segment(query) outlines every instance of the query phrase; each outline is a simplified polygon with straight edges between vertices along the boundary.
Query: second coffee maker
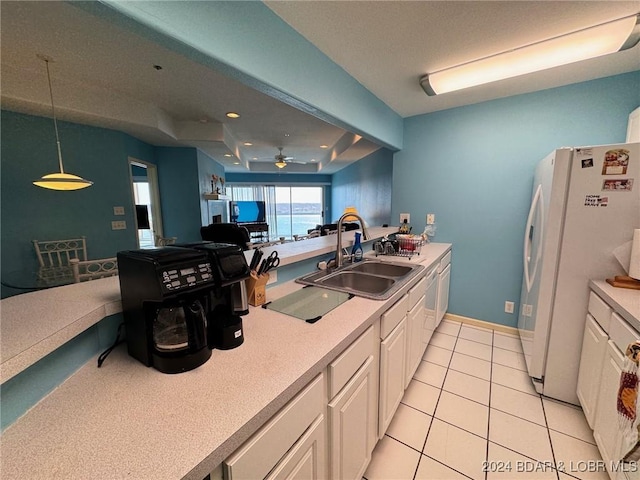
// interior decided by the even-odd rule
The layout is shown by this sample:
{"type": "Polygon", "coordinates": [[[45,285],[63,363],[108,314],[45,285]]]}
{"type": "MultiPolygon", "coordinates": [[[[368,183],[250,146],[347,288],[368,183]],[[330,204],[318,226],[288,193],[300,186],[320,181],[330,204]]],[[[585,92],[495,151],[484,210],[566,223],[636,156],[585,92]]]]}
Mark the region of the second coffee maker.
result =
{"type": "Polygon", "coordinates": [[[215,287],[210,293],[209,310],[207,314],[208,324],[208,339],[209,347],[225,350],[234,348],[242,344],[244,340],[242,321],[241,316],[249,313],[245,284],[245,280],[249,277],[250,273],[242,248],[237,245],[211,242],[196,242],[198,243],[181,244],[176,246],[198,250],[206,253],[210,261],[215,287]]]}

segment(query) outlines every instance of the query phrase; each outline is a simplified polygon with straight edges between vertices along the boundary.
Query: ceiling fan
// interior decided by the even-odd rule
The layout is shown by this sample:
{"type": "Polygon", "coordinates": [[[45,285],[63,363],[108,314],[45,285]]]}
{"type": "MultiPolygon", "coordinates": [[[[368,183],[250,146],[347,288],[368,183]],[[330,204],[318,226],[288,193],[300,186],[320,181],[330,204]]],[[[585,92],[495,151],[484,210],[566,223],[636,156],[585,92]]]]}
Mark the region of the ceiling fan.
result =
{"type": "Polygon", "coordinates": [[[281,169],[287,166],[288,163],[294,163],[305,164],[306,162],[295,161],[293,157],[285,156],[282,152],[283,148],[282,147],[278,147],[279,153],[275,155],[275,166],[281,169]]]}

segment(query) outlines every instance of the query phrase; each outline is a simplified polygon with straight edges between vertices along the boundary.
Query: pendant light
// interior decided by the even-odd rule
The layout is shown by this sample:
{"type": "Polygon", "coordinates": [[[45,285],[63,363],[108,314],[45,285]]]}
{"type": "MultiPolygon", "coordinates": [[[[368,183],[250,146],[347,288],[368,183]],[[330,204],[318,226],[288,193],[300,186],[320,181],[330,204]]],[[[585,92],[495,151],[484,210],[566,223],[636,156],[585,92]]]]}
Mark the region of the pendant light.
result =
{"type": "Polygon", "coordinates": [[[37,57],[46,63],[48,83],[51,101],[51,107],[53,119],[56,138],[59,166],[60,172],[45,175],[40,179],[33,182],[34,185],[44,188],[55,190],[79,190],[90,186],[94,183],[78,176],[64,172],[61,150],[54,105],[52,89],[49,68],[49,63],[53,59],[43,55],[37,55],[37,57]]]}

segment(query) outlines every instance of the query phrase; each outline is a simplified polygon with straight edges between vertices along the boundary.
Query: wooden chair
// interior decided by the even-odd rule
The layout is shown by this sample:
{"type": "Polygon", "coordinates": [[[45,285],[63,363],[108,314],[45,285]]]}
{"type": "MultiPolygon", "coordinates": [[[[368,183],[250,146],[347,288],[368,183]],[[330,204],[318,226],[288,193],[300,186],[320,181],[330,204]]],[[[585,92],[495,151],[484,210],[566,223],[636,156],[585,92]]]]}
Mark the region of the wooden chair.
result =
{"type": "Polygon", "coordinates": [[[59,283],[65,280],[71,280],[73,273],[71,267],[71,260],[86,261],[86,240],[84,236],[73,239],[45,241],[32,240],[40,266],[38,273],[38,278],[45,283],[59,283]]]}
{"type": "Polygon", "coordinates": [[[162,246],[173,245],[177,242],[177,237],[162,237],[156,234],[155,239],[155,245],[158,246],[162,246]]]}
{"type": "Polygon", "coordinates": [[[83,281],[92,280],[116,275],[118,274],[117,257],[110,257],[112,258],[97,259],[95,260],[81,261],[76,258],[71,260],[71,267],[75,284],[83,281]]]}

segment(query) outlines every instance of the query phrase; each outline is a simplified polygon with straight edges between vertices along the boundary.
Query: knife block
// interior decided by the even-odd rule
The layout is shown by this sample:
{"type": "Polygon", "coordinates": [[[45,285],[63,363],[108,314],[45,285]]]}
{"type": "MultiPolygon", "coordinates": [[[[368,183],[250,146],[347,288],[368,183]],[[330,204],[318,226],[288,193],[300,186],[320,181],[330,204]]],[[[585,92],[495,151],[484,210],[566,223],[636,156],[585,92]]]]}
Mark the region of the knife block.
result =
{"type": "Polygon", "coordinates": [[[249,304],[253,306],[259,306],[266,303],[266,285],[270,277],[268,272],[258,276],[252,271],[250,276],[246,281],[248,300],[249,304]]]}

